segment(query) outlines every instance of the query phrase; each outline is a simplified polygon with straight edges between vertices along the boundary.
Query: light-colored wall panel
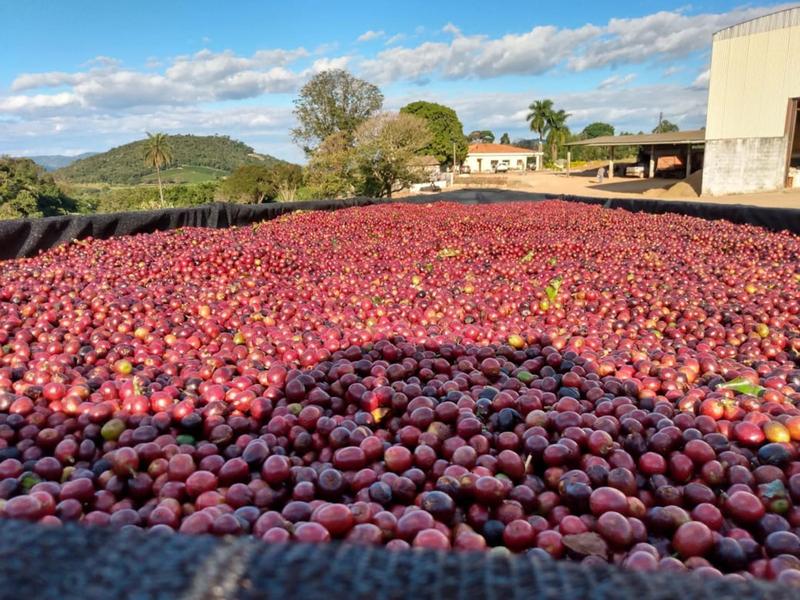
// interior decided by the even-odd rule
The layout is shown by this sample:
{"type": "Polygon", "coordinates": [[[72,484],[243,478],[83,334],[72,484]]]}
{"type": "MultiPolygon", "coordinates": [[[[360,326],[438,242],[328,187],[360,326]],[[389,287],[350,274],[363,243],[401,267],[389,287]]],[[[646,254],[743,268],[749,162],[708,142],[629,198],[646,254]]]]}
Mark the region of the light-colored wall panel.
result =
{"type": "Polygon", "coordinates": [[[721,32],[715,36],[712,50],[711,73],[708,106],[707,139],[727,139],[757,137],[778,137],[784,135],[788,99],[800,96],[800,8],[777,15],[773,15],[721,32]],[[773,30],[767,26],[777,26],[773,30]]]}

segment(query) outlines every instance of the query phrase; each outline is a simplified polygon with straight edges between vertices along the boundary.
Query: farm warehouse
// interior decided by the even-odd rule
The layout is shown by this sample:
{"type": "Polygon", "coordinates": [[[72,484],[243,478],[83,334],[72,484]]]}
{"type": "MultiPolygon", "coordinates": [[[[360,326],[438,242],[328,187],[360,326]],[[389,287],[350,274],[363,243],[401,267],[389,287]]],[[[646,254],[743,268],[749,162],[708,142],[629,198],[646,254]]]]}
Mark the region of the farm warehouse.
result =
{"type": "Polygon", "coordinates": [[[751,20],[717,32],[713,37],[706,133],[705,160],[702,189],[704,194],[716,195],[776,190],[792,184],[797,186],[800,163],[800,126],[798,122],[798,98],[800,94],[800,6],[751,20]]]}

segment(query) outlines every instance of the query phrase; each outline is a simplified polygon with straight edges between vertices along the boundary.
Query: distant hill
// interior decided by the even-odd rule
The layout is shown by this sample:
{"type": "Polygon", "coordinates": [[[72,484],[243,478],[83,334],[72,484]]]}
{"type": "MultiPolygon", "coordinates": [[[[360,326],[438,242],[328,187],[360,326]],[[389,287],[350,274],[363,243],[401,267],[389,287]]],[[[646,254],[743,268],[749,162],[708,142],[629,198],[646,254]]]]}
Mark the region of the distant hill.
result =
{"type": "MultiPolygon", "coordinates": [[[[258,154],[248,145],[225,136],[170,135],[168,139],[173,155],[173,161],[162,173],[162,181],[176,183],[194,183],[216,179],[226,176],[238,167],[247,164],[273,164],[284,162],[272,156],[258,154]]],[[[56,179],[79,183],[93,183],[98,182],[123,185],[132,185],[155,182],[155,172],[144,163],[146,140],[140,140],[74,162],[54,173],[56,179]]]]}
{"type": "Polygon", "coordinates": [[[72,156],[62,155],[52,155],[30,156],[29,158],[48,171],[53,171],[67,166],[78,160],[98,154],[95,152],[87,152],[81,154],[72,156]]]}

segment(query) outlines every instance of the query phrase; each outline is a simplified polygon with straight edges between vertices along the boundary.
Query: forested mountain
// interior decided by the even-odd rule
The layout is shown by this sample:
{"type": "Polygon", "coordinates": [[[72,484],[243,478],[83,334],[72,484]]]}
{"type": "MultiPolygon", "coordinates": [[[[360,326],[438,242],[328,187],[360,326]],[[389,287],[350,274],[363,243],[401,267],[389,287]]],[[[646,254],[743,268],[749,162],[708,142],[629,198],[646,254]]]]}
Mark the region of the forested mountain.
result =
{"type": "MultiPolygon", "coordinates": [[[[172,163],[161,173],[165,181],[188,181],[211,180],[225,176],[240,166],[248,164],[262,164],[271,165],[282,161],[271,156],[256,154],[253,148],[239,141],[223,136],[169,135],[168,140],[173,158],[172,163]]],[[[58,180],[87,183],[99,182],[124,185],[133,185],[145,182],[149,183],[154,171],[144,163],[145,140],[139,140],[75,162],[64,168],[57,170],[54,174],[58,180]]]]}

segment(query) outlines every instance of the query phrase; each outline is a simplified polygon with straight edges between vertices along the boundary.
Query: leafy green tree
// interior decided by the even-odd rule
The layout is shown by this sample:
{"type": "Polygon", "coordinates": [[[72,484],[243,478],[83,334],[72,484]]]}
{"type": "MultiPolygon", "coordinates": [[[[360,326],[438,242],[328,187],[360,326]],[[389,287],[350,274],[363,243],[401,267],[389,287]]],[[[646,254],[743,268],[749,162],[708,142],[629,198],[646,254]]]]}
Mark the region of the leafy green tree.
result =
{"type": "Polygon", "coordinates": [[[288,164],[279,164],[274,166],[256,165],[246,165],[238,168],[220,184],[220,193],[222,197],[230,200],[257,204],[262,202],[276,199],[283,189],[284,194],[293,194],[302,181],[302,171],[299,166],[288,164]]]}
{"type": "Polygon", "coordinates": [[[511,141],[508,133],[503,133],[500,140],[500,144],[506,145],[510,145],[511,141]]]}
{"type": "Polygon", "coordinates": [[[298,189],[303,183],[303,169],[298,165],[287,163],[281,163],[272,167],[273,181],[275,188],[275,195],[274,199],[281,202],[286,202],[295,200],[296,194],[298,189]]]}
{"type": "Polygon", "coordinates": [[[252,203],[260,203],[275,191],[273,187],[272,173],[270,167],[259,165],[247,165],[237,168],[220,186],[220,194],[231,200],[252,203]]]}
{"type": "Polygon", "coordinates": [[[420,154],[433,156],[441,164],[452,164],[454,143],[455,147],[456,161],[460,163],[467,157],[468,145],[463,132],[463,126],[456,113],[452,108],[435,103],[423,101],[418,101],[409,104],[400,109],[400,113],[414,115],[425,120],[431,135],[430,143],[425,146],[420,150],[420,154]]]}
{"type": "Polygon", "coordinates": [[[468,136],[469,142],[476,143],[492,143],[495,141],[495,137],[493,133],[489,130],[476,130],[471,132],[468,136]]]}
{"type": "Polygon", "coordinates": [[[529,112],[526,118],[529,121],[530,129],[538,134],[539,140],[544,141],[548,132],[549,118],[554,109],[552,100],[545,99],[535,101],[529,105],[529,112]]]}
{"type": "MultiPolygon", "coordinates": [[[[601,122],[596,122],[588,125],[579,133],[575,135],[571,135],[569,141],[580,141],[608,135],[614,135],[614,129],[612,125],[601,122]]],[[[608,152],[607,148],[601,147],[579,146],[572,147],[572,158],[577,161],[586,160],[588,161],[602,159],[606,157],[608,152]]]]}
{"type": "Polygon", "coordinates": [[[675,132],[679,131],[679,126],[665,119],[662,119],[657,126],[653,129],[652,133],[660,133],[675,132]]]}
{"type": "Polygon", "coordinates": [[[599,122],[595,122],[586,126],[582,131],[585,140],[604,136],[613,136],[615,131],[613,126],[607,123],[599,122]]]}
{"type": "Polygon", "coordinates": [[[158,181],[159,194],[162,207],[164,206],[164,199],[163,188],[161,178],[161,169],[171,163],[173,159],[172,151],[165,133],[159,133],[152,134],[147,131],[148,140],[145,148],[144,159],[145,164],[150,167],[156,169],[158,181]]]}
{"type": "Polygon", "coordinates": [[[555,111],[551,111],[547,120],[547,142],[551,151],[551,160],[554,161],[558,158],[558,149],[569,140],[570,132],[566,122],[570,115],[562,109],[555,111]]]}
{"type": "Polygon", "coordinates": [[[378,87],[368,82],[355,77],[345,70],[335,69],[319,73],[303,86],[294,102],[294,113],[299,125],[291,131],[293,139],[309,154],[324,140],[335,133],[342,132],[351,139],[358,126],[380,110],[383,104],[384,97],[378,87]]]}
{"type": "Polygon", "coordinates": [[[415,157],[430,143],[432,138],[425,119],[406,113],[383,113],[362,123],[356,131],[354,151],[355,162],[360,172],[363,193],[378,197],[390,197],[397,187],[414,182],[416,175],[413,165],[415,157]]]}
{"type": "Polygon", "coordinates": [[[349,196],[354,192],[357,182],[358,175],[353,148],[348,135],[343,132],[337,132],[327,137],[314,152],[311,157],[307,170],[307,183],[315,195],[322,198],[339,198],[349,196]]]}
{"type": "Polygon", "coordinates": [[[78,205],[75,200],[65,195],[55,182],[52,176],[30,159],[20,158],[0,157],[0,219],[28,218],[59,215],[77,211],[78,205]]]}

